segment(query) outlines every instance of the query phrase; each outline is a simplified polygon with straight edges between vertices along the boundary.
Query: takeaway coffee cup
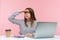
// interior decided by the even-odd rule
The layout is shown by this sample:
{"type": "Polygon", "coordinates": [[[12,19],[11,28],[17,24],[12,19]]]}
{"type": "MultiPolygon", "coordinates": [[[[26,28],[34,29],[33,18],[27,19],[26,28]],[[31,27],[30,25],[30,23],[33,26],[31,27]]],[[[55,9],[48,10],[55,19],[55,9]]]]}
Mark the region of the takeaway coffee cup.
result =
{"type": "Polygon", "coordinates": [[[5,29],[6,35],[6,37],[10,37],[11,33],[11,29],[7,29],[6,31],[5,29]]]}

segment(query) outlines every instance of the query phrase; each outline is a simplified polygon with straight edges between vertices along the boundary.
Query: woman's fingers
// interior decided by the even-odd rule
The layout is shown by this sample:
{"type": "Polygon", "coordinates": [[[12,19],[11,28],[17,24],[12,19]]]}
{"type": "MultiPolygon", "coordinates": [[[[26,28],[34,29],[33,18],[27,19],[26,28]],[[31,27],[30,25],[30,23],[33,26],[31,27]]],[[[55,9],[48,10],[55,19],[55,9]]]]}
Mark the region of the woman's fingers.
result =
{"type": "Polygon", "coordinates": [[[25,10],[25,12],[29,12],[29,10],[25,10]]]}
{"type": "Polygon", "coordinates": [[[19,10],[19,12],[25,12],[25,10],[19,10]]]}
{"type": "Polygon", "coordinates": [[[20,13],[25,12],[29,12],[29,10],[19,10],[20,13]]]}
{"type": "Polygon", "coordinates": [[[27,34],[24,35],[30,37],[33,35],[31,33],[27,33],[27,34]]]}

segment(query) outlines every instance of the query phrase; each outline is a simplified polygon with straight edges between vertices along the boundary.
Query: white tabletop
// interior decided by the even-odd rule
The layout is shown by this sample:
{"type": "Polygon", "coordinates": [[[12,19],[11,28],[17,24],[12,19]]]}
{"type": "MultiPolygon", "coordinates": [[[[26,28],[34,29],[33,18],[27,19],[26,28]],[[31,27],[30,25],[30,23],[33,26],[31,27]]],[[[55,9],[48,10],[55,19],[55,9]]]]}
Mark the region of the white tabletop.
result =
{"type": "Polygon", "coordinates": [[[53,38],[49,38],[37,39],[25,37],[26,38],[17,38],[11,37],[7,38],[4,36],[0,36],[0,40],[60,40],[60,36],[56,36],[53,38]]]}

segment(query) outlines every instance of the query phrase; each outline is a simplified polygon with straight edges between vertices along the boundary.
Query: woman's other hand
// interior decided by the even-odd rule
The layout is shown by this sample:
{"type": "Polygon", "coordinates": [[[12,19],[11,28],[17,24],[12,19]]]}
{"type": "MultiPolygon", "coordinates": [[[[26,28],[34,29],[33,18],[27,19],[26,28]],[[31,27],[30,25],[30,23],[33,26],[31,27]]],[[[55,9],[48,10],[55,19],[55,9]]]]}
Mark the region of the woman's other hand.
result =
{"type": "Polygon", "coordinates": [[[25,36],[30,37],[33,35],[31,33],[27,33],[26,35],[25,33],[25,36]]]}

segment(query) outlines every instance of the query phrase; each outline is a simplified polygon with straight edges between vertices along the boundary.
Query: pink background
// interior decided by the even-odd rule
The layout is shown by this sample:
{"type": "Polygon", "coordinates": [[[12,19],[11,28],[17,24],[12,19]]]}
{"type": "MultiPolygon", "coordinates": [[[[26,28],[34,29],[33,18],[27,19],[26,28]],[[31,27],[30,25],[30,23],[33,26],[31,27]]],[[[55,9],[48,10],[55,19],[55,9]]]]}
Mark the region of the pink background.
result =
{"type": "MultiPolygon", "coordinates": [[[[57,22],[58,22],[56,30],[56,34],[55,32],[56,35],[60,35],[60,0],[0,0],[0,35],[4,35],[5,33],[5,29],[12,29],[11,35],[19,35],[18,31],[19,33],[19,26],[11,23],[12,22],[8,21],[8,17],[12,14],[13,14],[13,12],[20,9],[24,9],[28,7],[29,7],[33,8],[35,12],[36,18],[38,21],[44,21],[48,22],[46,21],[52,22],[50,21],[54,22],[52,21],[57,22]]],[[[22,14],[18,15],[17,18],[22,19],[24,18],[23,12],[22,14]]]]}

